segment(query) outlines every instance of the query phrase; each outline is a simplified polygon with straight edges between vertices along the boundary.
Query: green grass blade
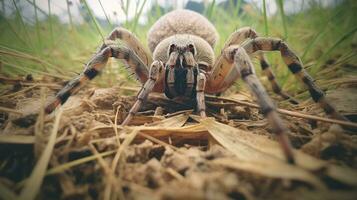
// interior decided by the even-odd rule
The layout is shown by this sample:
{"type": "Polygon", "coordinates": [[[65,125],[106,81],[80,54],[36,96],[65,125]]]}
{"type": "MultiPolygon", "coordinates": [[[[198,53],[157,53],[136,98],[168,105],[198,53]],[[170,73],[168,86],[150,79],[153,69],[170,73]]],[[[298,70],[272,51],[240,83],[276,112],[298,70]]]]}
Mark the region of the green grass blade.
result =
{"type": "Polygon", "coordinates": [[[134,20],[133,24],[132,31],[135,32],[137,25],[143,10],[145,3],[146,5],[147,0],[144,0],[141,6],[140,7],[139,11],[135,14],[134,20]]]}
{"type": "Polygon", "coordinates": [[[3,13],[5,13],[5,4],[4,0],[1,0],[2,10],[3,13]]]}
{"type": "Polygon", "coordinates": [[[85,0],[81,1],[85,4],[84,5],[86,8],[97,30],[101,37],[103,42],[104,42],[105,39],[104,38],[102,30],[100,26],[96,20],[96,19],[93,14],[91,10],[88,5],[87,1],[85,0]]]}
{"type": "Polygon", "coordinates": [[[48,14],[49,18],[48,16],[49,24],[50,34],[51,46],[55,45],[54,44],[54,40],[53,29],[53,25],[51,13],[51,0],[48,0],[48,12],[49,12],[48,14]]]}
{"type": "Polygon", "coordinates": [[[120,0],[120,4],[121,8],[123,11],[125,15],[125,27],[128,28],[128,24],[129,20],[128,15],[129,15],[128,10],[130,2],[129,0],[125,1],[127,2],[125,4],[123,0],[120,0]]]}
{"type": "Polygon", "coordinates": [[[40,30],[40,25],[39,23],[37,9],[36,0],[33,0],[34,11],[35,17],[35,19],[36,33],[38,40],[38,44],[41,49],[42,45],[40,30]]]}
{"type": "Polygon", "coordinates": [[[330,47],[324,52],[324,54],[319,57],[316,66],[317,64],[316,70],[319,69],[320,65],[321,62],[329,56],[334,49],[338,46],[344,41],[350,37],[354,35],[357,30],[357,26],[347,32],[343,35],[330,47]]]}
{"type": "Polygon", "coordinates": [[[237,4],[235,5],[234,14],[235,17],[239,16],[239,12],[241,7],[242,0],[238,0],[237,4]]]}
{"type": "Polygon", "coordinates": [[[155,7],[156,17],[159,17],[163,14],[161,9],[158,3],[156,1],[155,7]]]}
{"type": "Polygon", "coordinates": [[[301,57],[302,60],[304,60],[308,52],[315,44],[318,40],[320,38],[325,34],[325,31],[327,26],[324,26],[323,30],[322,30],[316,34],[313,38],[308,44],[305,49],[303,55],[301,57]]]}
{"type": "Polygon", "coordinates": [[[263,1],[263,8],[264,24],[265,36],[268,36],[269,34],[268,20],[267,17],[266,5],[266,1],[264,0],[263,1]]]}
{"type": "Polygon", "coordinates": [[[308,44],[305,49],[303,55],[302,54],[301,58],[303,61],[307,55],[307,54],[310,50],[321,37],[327,33],[326,31],[329,26],[331,23],[333,19],[338,18],[336,17],[342,13],[340,12],[344,10],[340,8],[340,9],[337,10],[336,13],[328,18],[322,27],[322,29],[318,31],[312,39],[312,40],[308,42],[308,44]]]}
{"type": "Polygon", "coordinates": [[[48,13],[47,14],[44,10],[37,6],[37,4],[34,4],[36,3],[29,1],[31,0],[26,0],[26,2],[27,2],[33,6],[36,7],[37,11],[38,11],[47,17],[49,16],[48,13]]]}
{"type": "MultiPolygon", "coordinates": [[[[16,14],[18,17],[20,21],[20,23],[24,31],[27,38],[30,39],[30,35],[23,20],[23,18],[19,9],[15,0],[13,0],[13,4],[15,8],[16,12],[16,14]]],[[[35,49],[32,43],[30,42],[28,42],[29,45],[32,49],[33,50],[35,51],[35,49]]]]}
{"type": "Polygon", "coordinates": [[[70,30],[74,30],[73,21],[71,12],[70,8],[70,4],[69,0],[66,0],[67,10],[69,18],[70,26],[70,30]]]}
{"type": "Polygon", "coordinates": [[[101,0],[98,0],[98,1],[105,16],[107,21],[111,28],[114,28],[113,24],[111,23],[109,18],[101,2],[101,0]]]}
{"type": "Polygon", "coordinates": [[[215,0],[213,0],[209,5],[207,10],[206,11],[206,15],[208,19],[212,20],[212,17],[215,6],[215,0]]]}
{"type": "Polygon", "coordinates": [[[20,41],[28,47],[31,48],[31,47],[28,43],[28,42],[24,40],[24,38],[20,36],[20,35],[11,24],[5,16],[3,16],[3,15],[0,11],[0,15],[5,23],[9,28],[14,35],[15,35],[18,40],[19,41],[20,41]]]}
{"type": "Polygon", "coordinates": [[[284,5],[283,0],[277,0],[277,2],[278,6],[282,21],[283,25],[284,33],[284,39],[287,39],[288,35],[288,32],[286,22],[286,16],[284,10],[284,5]]]}

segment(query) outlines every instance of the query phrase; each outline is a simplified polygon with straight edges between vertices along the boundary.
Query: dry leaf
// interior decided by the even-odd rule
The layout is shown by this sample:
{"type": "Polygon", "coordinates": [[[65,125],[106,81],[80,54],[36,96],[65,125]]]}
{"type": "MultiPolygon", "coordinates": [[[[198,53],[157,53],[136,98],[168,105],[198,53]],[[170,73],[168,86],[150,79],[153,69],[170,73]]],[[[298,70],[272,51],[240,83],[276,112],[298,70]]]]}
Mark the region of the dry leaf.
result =
{"type": "MultiPolygon", "coordinates": [[[[311,172],[325,167],[328,169],[326,175],[347,184],[356,185],[356,181],[352,177],[357,177],[356,171],[354,170],[337,166],[331,165],[326,162],[305,154],[298,150],[294,151],[297,166],[287,164],[281,151],[280,146],[277,142],[270,140],[265,136],[257,135],[248,131],[240,130],[235,128],[215,121],[211,119],[202,119],[192,116],[196,120],[200,121],[214,138],[223,146],[235,154],[243,165],[237,166],[236,162],[230,166],[236,168],[243,169],[271,177],[290,178],[308,182],[319,188],[324,188],[321,182],[311,172]]],[[[227,164],[230,162],[224,162],[227,164]]]]}

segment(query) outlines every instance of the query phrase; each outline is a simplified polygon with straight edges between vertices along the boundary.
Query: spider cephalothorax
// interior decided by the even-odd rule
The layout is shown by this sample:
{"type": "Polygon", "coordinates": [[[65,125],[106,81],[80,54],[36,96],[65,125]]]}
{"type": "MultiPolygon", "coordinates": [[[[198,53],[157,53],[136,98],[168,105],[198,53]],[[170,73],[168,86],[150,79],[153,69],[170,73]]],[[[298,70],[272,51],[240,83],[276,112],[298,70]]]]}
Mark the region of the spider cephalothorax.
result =
{"type": "Polygon", "coordinates": [[[281,144],[283,152],[290,163],[294,162],[293,152],[287,136],[288,130],[276,112],[276,108],[257,77],[249,55],[256,53],[263,71],[267,76],[272,86],[273,91],[277,94],[293,103],[298,102],[283,92],[275,80],[275,77],[261,51],[280,51],[282,57],[291,72],[305,85],[314,101],[324,109],[325,113],[336,119],[347,120],[338,113],[330,103],[326,100],[323,92],[314,82],[310,75],[305,71],[300,60],[284,41],[280,39],[259,36],[253,29],[246,27],[239,29],[230,35],[219,56],[215,57],[213,50],[215,43],[218,39],[218,35],[213,25],[204,17],[194,12],[186,10],[175,10],[163,16],[153,25],[148,34],[148,44],[151,54],[147,52],[143,46],[133,34],[124,28],[117,28],[108,36],[107,40],[88,63],[85,69],[78,77],[73,80],[58,93],[55,100],[46,107],[46,112],[50,113],[60,104],[65,103],[69,96],[74,93],[89,80],[93,79],[104,67],[110,57],[121,59],[134,71],[143,86],[137,96],[137,100],[130,110],[122,125],[127,125],[135,114],[141,107],[143,102],[151,91],[165,93],[168,98],[181,97],[188,97],[194,99],[197,103],[197,111],[202,117],[206,117],[205,106],[205,93],[214,94],[221,93],[231,86],[238,78],[242,78],[256,97],[262,112],[268,119],[281,144]],[[116,38],[122,40],[126,46],[120,46],[115,43],[116,38]]]}

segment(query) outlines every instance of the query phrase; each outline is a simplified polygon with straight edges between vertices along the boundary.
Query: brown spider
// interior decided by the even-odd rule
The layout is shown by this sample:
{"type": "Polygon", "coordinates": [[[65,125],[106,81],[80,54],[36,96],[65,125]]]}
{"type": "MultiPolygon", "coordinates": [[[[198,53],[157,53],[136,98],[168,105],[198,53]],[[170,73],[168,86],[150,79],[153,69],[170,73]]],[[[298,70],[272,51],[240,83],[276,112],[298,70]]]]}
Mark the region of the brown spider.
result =
{"type": "Polygon", "coordinates": [[[262,112],[272,125],[274,133],[277,134],[288,163],[294,163],[294,158],[290,142],[287,137],[288,130],[277,113],[275,106],[257,77],[251,60],[249,56],[258,51],[258,56],[262,69],[270,81],[274,92],[296,104],[290,96],[283,92],[275,80],[275,77],[261,51],[280,51],[281,55],[289,69],[308,89],[314,101],[318,103],[329,116],[338,119],[345,120],[325,98],[323,91],[316,86],[312,78],[304,69],[300,60],[285,43],[280,39],[265,37],[258,37],[256,32],[252,29],[247,27],[238,30],[231,34],[224,46],[221,54],[215,59],[213,48],[218,38],[217,32],[212,24],[204,17],[194,12],[186,10],[175,10],[163,16],[153,25],[148,34],[148,44],[152,55],[146,52],[144,47],[132,33],[123,28],[118,28],[113,31],[98,51],[88,63],[82,73],[63,88],[57,95],[55,100],[46,107],[46,112],[50,113],[60,104],[65,103],[69,96],[75,93],[88,81],[94,78],[105,66],[110,56],[122,60],[134,71],[143,86],[137,96],[137,100],[130,110],[122,125],[127,125],[134,115],[141,107],[148,95],[151,91],[164,93],[168,98],[185,97],[196,99],[198,112],[202,117],[206,117],[205,108],[205,93],[216,94],[226,90],[240,77],[243,79],[256,97],[262,112]],[[117,39],[122,40],[126,46],[118,45],[113,41],[117,39]]]}

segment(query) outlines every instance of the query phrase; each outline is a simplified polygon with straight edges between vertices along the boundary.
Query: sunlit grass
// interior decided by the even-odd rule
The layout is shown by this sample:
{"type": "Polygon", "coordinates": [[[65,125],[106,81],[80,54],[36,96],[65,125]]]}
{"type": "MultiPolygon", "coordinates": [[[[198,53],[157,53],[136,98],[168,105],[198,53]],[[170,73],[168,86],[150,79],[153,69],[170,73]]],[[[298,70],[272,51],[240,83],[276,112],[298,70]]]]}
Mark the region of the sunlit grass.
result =
{"type": "MultiPolygon", "coordinates": [[[[114,26],[115,20],[108,18],[108,14],[102,6],[107,25],[99,24],[86,1],[81,1],[91,20],[79,25],[70,20],[70,24],[61,24],[57,17],[51,15],[51,7],[52,1],[48,0],[49,4],[48,13],[38,8],[36,1],[28,0],[28,5],[34,7],[35,19],[25,20],[15,0],[13,0],[13,10],[6,10],[12,15],[5,17],[1,14],[0,27],[2,31],[0,37],[0,45],[9,49],[1,49],[20,55],[16,57],[0,52],[1,74],[12,77],[30,73],[34,75],[54,74],[66,77],[72,77],[81,72],[84,65],[91,57],[106,36],[114,26]],[[21,57],[22,54],[30,55],[44,62],[36,62],[30,59],[21,57]],[[46,20],[39,21],[37,16],[39,12],[49,16],[46,20]],[[35,23],[26,23],[31,20],[35,23]]],[[[230,0],[230,7],[229,12],[218,6],[216,1],[211,1],[206,7],[204,14],[215,26],[220,34],[220,38],[215,49],[217,55],[220,51],[225,41],[232,32],[240,27],[249,26],[255,29],[263,36],[279,37],[285,39],[289,45],[302,59],[306,67],[314,77],[323,78],[318,76],[318,72],[324,65],[327,60],[335,59],[337,55],[343,55],[347,52],[355,52],[350,45],[356,42],[356,27],[354,10],[357,6],[356,1],[346,1],[335,8],[324,8],[318,3],[313,4],[310,8],[299,13],[288,15],[284,13],[282,0],[276,0],[280,12],[273,16],[268,16],[265,9],[258,10],[256,5],[248,5],[239,0],[237,4],[230,0]]],[[[148,16],[147,24],[140,24],[139,19],[143,14],[143,9],[146,1],[139,1],[133,20],[128,18],[128,7],[131,1],[121,0],[122,8],[126,14],[126,19],[123,26],[136,34],[143,44],[147,44],[146,36],[150,27],[160,16],[164,14],[159,6],[154,5],[152,15],[148,16]]],[[[284,64],[279,53],[268,53],[268,57],[278,78],[279,83],[283,85],[284,89],[295,93],[299,92],[297,83],[284,64]]],[[[130,84],[138,84],[120,64],[113,63],[104,72],[102,76],[94,81],[102,87],[106,86],[115,85],[119,78],[130,80],[130,84]]],[[[68,4],[67,14],[71,20],[71,5],[68,4]]],[[[347,58],[346,63],[352,60],[347,58]]],[[[259,74],[259,65],[257,69],[259,74]]]]}

